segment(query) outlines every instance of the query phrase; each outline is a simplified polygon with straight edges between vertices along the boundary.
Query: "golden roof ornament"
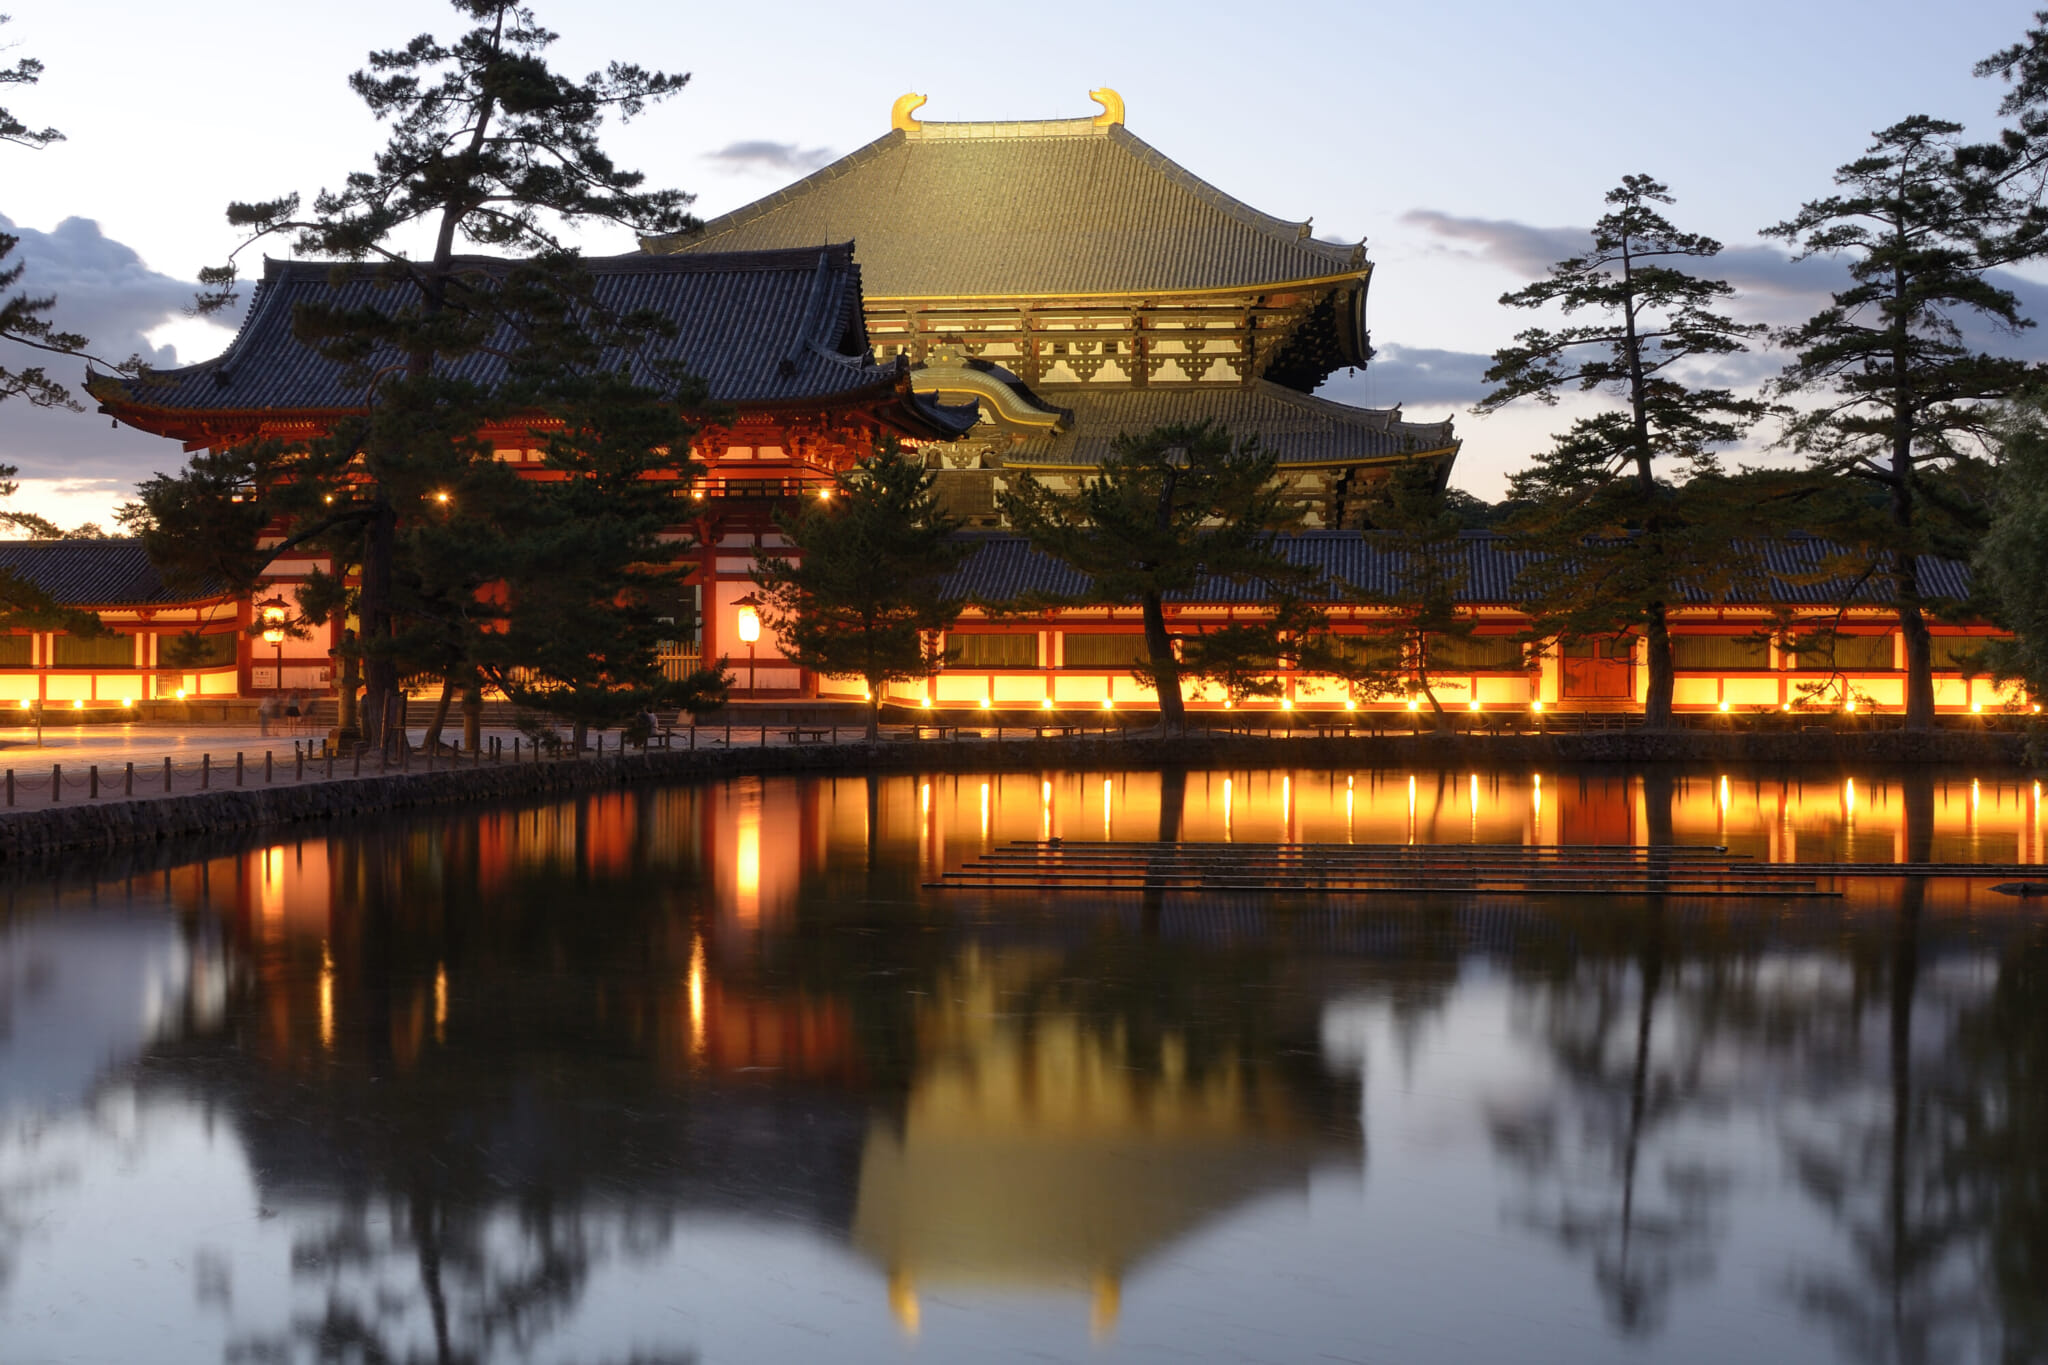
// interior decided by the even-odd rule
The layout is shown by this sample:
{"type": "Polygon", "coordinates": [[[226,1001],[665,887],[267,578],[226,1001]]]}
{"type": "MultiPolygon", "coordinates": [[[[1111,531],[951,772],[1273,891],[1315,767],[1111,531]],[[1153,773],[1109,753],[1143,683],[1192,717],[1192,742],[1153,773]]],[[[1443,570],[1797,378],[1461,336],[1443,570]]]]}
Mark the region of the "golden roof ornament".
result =
{"type": "Polygon", "coordinates": [[[927,103],[928,97],[922,94],[906,93],[896,100],[892,108],[892,130],[916,131],[921,125],[921,121],[914,117],[915,111],[927,103]]]}
{"type": "Polygon", "coordinates": [[[1125,121],[1125,103],[1123,97],[1115,90],[1106,86],[1089,91],[1089,98],[1103,108],[1093,121],[1096,127],[1121,126],[1125,121]]]}

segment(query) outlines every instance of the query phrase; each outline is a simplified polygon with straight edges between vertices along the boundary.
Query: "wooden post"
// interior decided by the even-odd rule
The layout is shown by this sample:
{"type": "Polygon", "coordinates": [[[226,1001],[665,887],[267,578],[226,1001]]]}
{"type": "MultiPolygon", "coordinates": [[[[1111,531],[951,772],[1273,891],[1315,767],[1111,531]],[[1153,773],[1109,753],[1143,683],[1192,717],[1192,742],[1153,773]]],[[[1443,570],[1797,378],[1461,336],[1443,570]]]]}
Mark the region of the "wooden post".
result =
{"type": "Polygon", "coordinates": [[[52,770],[52,802],[61,802],[62,787],[61,764],[54,764],[52,770]]]}
{"type": "Polygon", "coordinates": [[[89,799],[97,799],[99,792],[99,777],[97,764],[91,764],[89,768],[89,788],[88,793],[89,799]]]}
{"type": "Polygon", "coordinates": [[[207,790],[210,786],[210,753],[206,753],[202,755],[201,772],[201,790],[207,790]]]}
{"type": "Polygon", "coordinates": [[[516,766],[520,760],[521,738],[516,735],[514,739],[513,756],[513,762],[516,766]]]}
{"type": "Polygon", "coordinates": [[[124,796],[132,797],[134,793],[134,763],[130,760],[126,765],[124,780],[124,796]]]}
{"type": "Polygon", "coordinates": [[[171,757],[167,755],[164,759],[163,785],[165,796],[171,794],[173,787],[173,763],[171,757]]]}
{"type": "Polygon", "coordinates": [[[325,755],[325,778],[331,781],[334,776],[334,763],[335,755],[332,747],[327,747],[325,755]]]}
{"type": "Polygon", "coordinates": [[[15,769],[6,769],[6,802],[9,807],[14,806],[16,801],[16,784],[15,769]]]}
{"type": "Polygon", "coordinates": [[[245,785],[245,756],[243,751],[236,751],[235,758],[235,784],[238,788],[245,785]]]}
{"type": "Polygon", "coordinates": [[[274,766],[273,751],[266,749],[265,754],[265,769],[264,780],[266,784],[272,784],[274,780],[274,766]]]}
{"type": "Polygon", "coordinates": [[[304,781],[304,749],[295,743],[295,781],[304,781]]]}

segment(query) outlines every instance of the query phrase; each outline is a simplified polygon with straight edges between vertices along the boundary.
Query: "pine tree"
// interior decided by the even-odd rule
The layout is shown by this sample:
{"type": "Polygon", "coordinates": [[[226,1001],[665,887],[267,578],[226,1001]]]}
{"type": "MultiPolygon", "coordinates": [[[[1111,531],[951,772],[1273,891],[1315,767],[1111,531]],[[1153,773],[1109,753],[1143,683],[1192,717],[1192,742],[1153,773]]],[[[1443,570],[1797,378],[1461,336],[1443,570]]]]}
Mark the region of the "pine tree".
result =
{"type": "Polygon", "coordinates": [[[2048,696],[2048,536],[2042,533],[2048,525],[2048,416],[2039,395],[2013,406],[1998,430],[1998,480],[1989,523],[1973,558],[1975,585],[1985,603],[1987,615],[2011,632],[2011,638],[1989,643],[1985,662],[2001,677],[2019,680],[2034,697],[2048,696]]]}
{"type": "Polygon", "coordinates": [[[1777,391],[1804,404],[1787,426],[1787,440],[1823,475],[1861,481],[1882,497],[1882,511],[1861,524],[1835,529],[1836,538],[1867,547],[1860,574],[1886,582],[1899,619],[1906,655],[1906,725],[1927,728],[1935,719],[1929,614],[1950,605],[1930,595],[1920,582],[1919,559],[1932,553],[1969,554],[1956,532],[1982,520],[1942,501],[1935,476],[1967,459],[1988,434],[1999,403],[2025,382],[2027,365],[1976,350],[1964,340],[1957,318],[1969,314],[2012,332],[2028,326],[2015,295],[1987,278],[2008,252],[1999,239],[2009,211],[1959,149],[1960,125],[1917,115],[1880,132],[1866,154],[1835,172],[1836,194],[1813,201],[1766,233],[1798,244],[1799,257],[1845,256],[1851,281],[1821,312],[1777,338],[1796,357],[1777,382],[1777,391]]]}
{"type": "Polygon", "coordinates": [[[338,276],[365,271],[391,287],[385,307],[303,306],[294,321],[298,338],[349,366],[367,413],[330,437],[291,452],[291,478],[275,479],[276,457],[256,448],[191,468],[183,488],[159,481],[145,494],[143,519],[168,558],[189,562],[224,552],[194,541],[225,524],[242,530],[252,519],[208,503],[222,496],[252,498],[259,527],[282,529],[282,542],[258,553],[249,539],[226,549],[225,557],[245,573],[290,550],[323,543],[355,557],[366,729],[378,737],[409,652],[443,647],[447,614],[473,610],[462,577],[426,553],[439,541],[475,533],[510,493],[476,432],[488,422],[532,409],[532,377],[649,333],[649,320],[598,316],[561,229],[595,221],[651,234],[677,231],[690,223],[680,191],[645,189],[642,175],[616,166],[597,140],[607,117],[625,121],[681,89],[687,79],[619,62],[577,81],[551,70],[544,55],[557,36],[538,25],[531,10],[508,0],[452,0],[473,26],[450,43],[422,34],[400,48],[376,52],[349,83],[391,135],[372,163],[302,209],[298,195],[229,206],[228,220],[245,235],[226,265],[202,271],[201,310],[225,309],[237,296],[236,256],[278,237],[302,254],[336,260],[338,276]],[[508,330],[529,355],[504,385],[488,388],[453,377],[453,363],[503,346],[508,330]],[[456,250],[462,244],[505,253],[518,263],[508,270],[482,270],[456,250]],[[407,246],[423,233],[432,250],[416,260],[407,246]],[[571,338],[562,321],[573,314],[590,334],[571,338]]]}
{"type": "Polygon", "coordinates": [[[1453,724],[1432,683],[1433,652],[1440,656],[1443,642],[1470,639],[1476,622],[1460,605],[1468,585],[1468,562],[1460,542],[1462,523],[1441,483],[1441,473],[1433,463],[1411,460],[1395,467],[1368,503],[1366,515],[1374,548],[1393,560],[1387,589],[1350,589],[1348,600],[1374,608],[1371,635],[1337,652],[1333,669],[1366,697],[1418,693],[1429,703],[1438,728],[1447,730],[1453,724]]]}
{"type": "MultiPolygon", "coordinates": [[[[699,713],[724,702],[727,679],[715,667],[670,679],[658,655],[663,640],[674,634],[690,566],[680,559],[686,545],[662,536],[680,518],[675,502],[689,493],[686,481],[649,476],[668,470],[670,450],[687,448],[692,432],[680,413],[698,404],[702,394],[661,394],[617,374],[567,372],[553,382],[549,412],[562,423],[543,448],[552,479],[517,480],[482,545],[465,529],[423,558],[448,564],[447,576],[458,584],[479,573],[494,574],[496,609],[485,614],[473,652],[482,674],[516,704],[569,721],[573,748],[580,753],[591,725],[629,724],[648,712],[673,708],[699,713]]],[[[477,592],[455,594],[467,619],[476,619],[477,592]]]]}
{"type": "Polygon", "coordinates": [[[1593,322],[1527,330],[1495,355],[1485,380],[1496,386],[1477,408],[1490,413],[1526,396],[1551,405],[1566,391],[1600,393],[1620,400],[1621,407],[1578,420],[1511,482],[1511,497],[1533,502],[1514,527],[1536,556],[1522,582],[1539,631],[1558,636],[1614,635],[1638,628],[1646,639],[1649,668],[1644,718],[1654,728],[1670,724],[1674,680],[1668,625],[1670,607],[1728,568],[1726,522],[1708,502],[1683,496],[1682,484],[1718,469],[1714,448],[1737,440],[1762,413],[1762,405],[1721,388],[1695,387],[1689,380],[1698,362],[1741,352],[1761,330],[1714,311],[1734,293],[1726,283],[1688,273],[1685,263],[1713,258],[1722,248],[1716,240],[1677,229],[1656,206],[1674,202],[1666,186],[1647,176],[1628,176],[1605,197],[1610,210],[1594,224],[1589,252],[1558,263],[1547,278],[1501,297],[1505,306],[1593,315],[1593,322]]]}
{"type": "Polygon", "coordinates": [[[838,481],[834,496],[812,502],[796,515],[777,519],[795,556],[764,551],[753,574],[762,591],[764,622],[776,633],[788,658],[821,675],[862,679],[867,691],[867,738],[878,739],[883,688],[889,682],[926,678],[941,664],[940,634],[950,628],[965,603],[950,592],[947,578],[971,552],[971,545],[955,537],[961,521],[944,513],[933,491],[935,475],[892,447],[864,459],[838,481]]]}
{"type": "MultiPolygon", "coordinates": [[[[15,292],[0,298],[0,341],[47,353],[76,354],[87,345],[86,337],[57,330],[47,317],[55,298],[15,292]]],[[[66,389],[39,365],[13,371],[0,365],[0,400],[23,396],[34,405],[82,410],[66,389]]],[[[63,140],[63,134],[52,126],[34,130],[6,108],[0,106],[0,140],[37,151],[63,140]]],[[[0,232],[0,291],[13,290],[25,274],[25,261],[6,262],[20,242],[17,235],[0,232]]],[[[37,84],[44,69],[41,61],[23,56],[10,67],[0,67],[0,86],[37,84]]],[[[0,15],[0,26],[10,21],[9,16],[0,15]]],[[[11,468],[1,478],[12,477],[11,468]]]]}
{"type": "Polygon", "coordinates": [[[1275,487],[1276,458],[1260,449],[1255,438],[1235,439],[1224,426],[1208,420],[1160,427],[1142,435],[1120,434],[1096,474],[1072,492],[1057,491],[1028,476],[998,501],[1009,524],[1041,550],[1085,576],[1091,586],[1071,602],[1140,606],[1148,657],[1133,673],[1156,691],[1163,729],[1176,734],[1186,726],[1180,663],[1165,615],[1166,599],[1206,583],[1259,582],[1277,599],[1314,578],[1288,561],[1276,543],[1276,533],[1298,526],[1302,510],[1275,487]]]}
{"type": "MultiPolygon", "coordinates": [[[[105,632],[96,614],[61,607],[50,594],[11,571],[0,571],[0,629],[62,629],[74,634],[95,635],[105,632]]],[[[55,301],[54,296],[31,296],[18,290],[0,299],[0,341],[55,354],[76,354],[87,345],[86,337],[57,330],[47,316],[55,301]]],[[[21,396],[36,406],[81,410],[68,391],[39,365],[13,371],[0,365],[0,401],[21,396]]],[[[7,109],[0,106],[0,140],[37,150],[64,139],[56,128],[32,129],[7,109]]],[[[64,534],[54,523],[34,513],[0,508],[0,525],[38,539],[54,539],[64,534]]],[[[0,231],[0,294],[14,289],[25,273],[25,261],[6,262],[20,242],[18,236],[0,231]]],[[[41,61],[23,56],[10,67],[0,68],[0,86],[36,84],[43,70],[41,61]]],[[[16,466],[0,464],[0,500],[11,498],[18,490],[16,466]]],[[[10,18],[0,14],[0,25],[10,18]]]]}

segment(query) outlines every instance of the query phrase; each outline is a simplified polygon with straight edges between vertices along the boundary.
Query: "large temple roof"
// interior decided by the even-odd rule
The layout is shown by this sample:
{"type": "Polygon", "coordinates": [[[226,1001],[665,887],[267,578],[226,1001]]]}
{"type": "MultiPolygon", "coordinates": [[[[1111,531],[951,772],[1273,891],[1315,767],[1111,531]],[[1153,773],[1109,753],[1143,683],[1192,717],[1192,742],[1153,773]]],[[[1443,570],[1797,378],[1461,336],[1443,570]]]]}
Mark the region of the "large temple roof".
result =
{"type": "MultiPolygon", "coordinates": [[[[675,363],[707,383],[713,402],[747,405],[819,405],[908,388],[904,366],[876,364],[869,348],[862,311],[860,270],[848,245],[811,245],[801,250],[654,257],[639,253],[586,260],[597,303],[613,311],[656,310],[675,324],[676,333],[607,363],[629,363],[642,382],[657,382],[659,364],[675,363]]],[[[108,411],[148,428],[147,414],[333,413],[362,410],[367,398],[362,375],[387,362],[374,358],[355,372],[298,339],[292,323],[301,302],[386,310],[408,303],[411,285],[390,282],[370,266],[349,272],[330,263],[269,261],[240,332],[219,358],[138,378],[92,375],[87,385],[108,411]]],[[[488,385],[504,378],[509,336],[448,366],[446,373],[488,385]]],[[[914,400],[937,435],[954,433],[964,421],[925,400],[914,400]]],[[[489,273],[505,270],[507,261],[470,256],[458,262],[489,273]]]]}
{"type": "Polygon", "coordinates": [[[1399,409],[1360,409],[1307,395],[1263,379],[1243,385],[1060,391],[1056,397],[1072,418],[1065,430],[1031,434],[1003,456],[1007,466],[1099,466],[1120,433],[1141,434],[1159,426],[1213,420],[1237,434],[1256,435],[1264,448],[1276,454],[1282,465],[1343,464],[1452,453],[1456,448],[1451,422],[1417,423],[1401,421],[1399,409]]]}
{"type": "Polygon", "coordinates": [[[1289,222],[1255,210],[1187,171],[1115,122],[1089,118],[1018,123],[931,123],[898,117],[904,125],[788,187],[684,234],[642,242],[653,252],[754,250],[856,241],[870,294],[878,299],[1152,294],[1236,288],[1362,275],[1367,269],[1362,245],[1337,245],[1315,240],[1307,222],[1289,222]]]}

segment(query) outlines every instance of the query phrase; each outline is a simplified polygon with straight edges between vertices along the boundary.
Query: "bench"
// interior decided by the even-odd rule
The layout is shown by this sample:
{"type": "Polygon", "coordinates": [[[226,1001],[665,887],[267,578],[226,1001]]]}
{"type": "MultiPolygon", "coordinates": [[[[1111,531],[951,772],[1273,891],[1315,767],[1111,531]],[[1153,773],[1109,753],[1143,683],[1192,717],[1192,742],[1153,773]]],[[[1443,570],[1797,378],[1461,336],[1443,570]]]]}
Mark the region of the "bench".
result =
{"type": "Polygon", "coordinates": [[[818,727],[792,726],[778,731],[786,735],[790,744],[814,742],[823,742],[832,727],[818,727]]]}

